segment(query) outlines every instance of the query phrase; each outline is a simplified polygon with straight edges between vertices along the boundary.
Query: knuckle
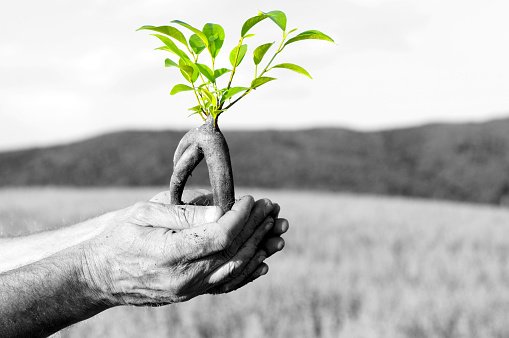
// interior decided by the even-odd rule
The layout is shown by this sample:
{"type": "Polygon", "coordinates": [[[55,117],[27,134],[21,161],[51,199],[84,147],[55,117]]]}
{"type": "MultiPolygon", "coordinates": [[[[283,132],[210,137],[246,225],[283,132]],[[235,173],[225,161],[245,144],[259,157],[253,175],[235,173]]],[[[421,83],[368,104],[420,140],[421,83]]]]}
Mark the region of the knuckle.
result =
{"type": "Polygon", "coordinates": [[[273,208],[272,203],[270,200],[266,199],[261,199],[256,202],[255,206],[254,211],[252,214],[252,220],[255,224],[253,225],[257,225],[264,220],[266,216],[270,214],[273,208]]]}
{"type": "Polygon", "coordinates": [[[254,196],[248,195],[247,195],[242,198],[245,198],[247,202],[251,203],[255,203],[255,201],[253,197],[254,196]]]}
{"type": "Polygon", "coordinates": [[[272,210],[274,207],[272,201],[266,198],[264,198],[261,200],[263,203],[264,209],[267,210],[272,211],[272,210]]]}
{"type": "Polygon", "coordinates": [[[271,200],[267,198],[262,198],[264,199],[260,199],[265,203],[266,206],[272,206],[272,202],[271,200]]]}
{"type": "Polygon", "coordinates": [[[226,259],[230,259],[231,258],[236,254],[236,250],[234,245],[231,245],[224,249],[223,254],[226,259]]]}
{"type": "Polygon", "coordinates": [[[249,241],[249,242],[245,244],[245,246],[244,250],[248,251],[247,252],[247,253],[251,253],[255,252],[257,248],[257,244],[258,242],[254,243],[256,242],[249,241]]]}

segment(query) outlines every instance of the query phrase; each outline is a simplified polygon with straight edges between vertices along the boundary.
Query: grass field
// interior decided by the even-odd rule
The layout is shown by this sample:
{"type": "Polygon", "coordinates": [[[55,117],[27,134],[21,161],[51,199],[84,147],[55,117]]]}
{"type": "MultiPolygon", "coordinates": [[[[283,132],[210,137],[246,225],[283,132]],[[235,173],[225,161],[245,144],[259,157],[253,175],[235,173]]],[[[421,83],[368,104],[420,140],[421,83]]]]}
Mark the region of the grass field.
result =
{"type": "MultiPolygon", "coordinates": [[[[257,190],[249,192],[256,198],[268,197],[282,205],[281,216],[290,220],[291,228],[286,237],[287,246],[283,252],[268,260],[270,271],[267,276],[241,290],[225,296],[205,296],[186,303],[153,309],[123,307],[112,309],[55,335],[61,337],[374,337],[509,337],[509,210],[486,206],[394,198],[310,192],[257,190]]],[[[38,230],[63,226],[115,208],[119,208],[154,195],[159,189],[44,189],[0,189],[0,233],[5,236],[26,234],[38,230]]]]}

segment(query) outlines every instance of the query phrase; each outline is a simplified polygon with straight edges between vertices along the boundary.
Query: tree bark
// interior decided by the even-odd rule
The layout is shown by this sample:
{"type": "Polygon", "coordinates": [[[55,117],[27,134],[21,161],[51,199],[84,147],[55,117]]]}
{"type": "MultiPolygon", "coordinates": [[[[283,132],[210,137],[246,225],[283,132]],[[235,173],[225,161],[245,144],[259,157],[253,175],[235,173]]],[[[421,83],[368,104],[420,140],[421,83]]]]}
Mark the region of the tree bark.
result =
{"type": "Polygon", "coordinates": [[[217,116],[215,121],[210,114],[202,126],[191,130],[182,138],[175,152],[173,172],[169,187],[172,204],[183,204],[181,200],[182,194],[186,183],[192,172],[204,157],[207,164],[209,174],[209,178],[213,195],[214,205],[219,206],[226,212],[230,210],[235,201],[233,175],[228,145],[217,123],[217,116]]]}

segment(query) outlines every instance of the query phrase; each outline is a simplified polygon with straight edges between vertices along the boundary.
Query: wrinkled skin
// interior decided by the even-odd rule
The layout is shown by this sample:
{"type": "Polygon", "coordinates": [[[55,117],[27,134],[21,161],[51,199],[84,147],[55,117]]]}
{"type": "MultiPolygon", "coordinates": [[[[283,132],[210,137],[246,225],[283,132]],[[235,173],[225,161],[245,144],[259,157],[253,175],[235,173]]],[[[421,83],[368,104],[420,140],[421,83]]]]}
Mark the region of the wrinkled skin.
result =
{"type": "Polygon", "coordinates": [[[149,305],[154,306],[184,301],[205,293],[225,293],[239,288],[266,273],[269,268],[263,261],[269,256],[282,249],[284,242],[280,235],[288,230],[288,221],[278,218],[279,206],[266,199],[255,201],[249,196],[243,197],[233,205],[232,209],[224,214],[219,206],[210,206],[210,195],[202,192],[185,193],[182,199],[195,205],[168,205],[168,192],[156,196],[150,201],[140,203],[106,216],[110,217],[103,231],[84,245],[84,273],[94,289],[111,305],[149,305]]]}

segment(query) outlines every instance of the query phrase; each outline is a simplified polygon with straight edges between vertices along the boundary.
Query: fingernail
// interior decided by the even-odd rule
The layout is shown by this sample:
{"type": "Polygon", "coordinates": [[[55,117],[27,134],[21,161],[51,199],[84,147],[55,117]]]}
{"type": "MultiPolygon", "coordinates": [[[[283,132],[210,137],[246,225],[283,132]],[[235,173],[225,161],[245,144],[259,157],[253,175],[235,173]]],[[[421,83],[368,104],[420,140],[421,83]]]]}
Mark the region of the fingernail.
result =
{"type": "Polygon", "coordinates": [[[264,266],[266,267],[263,267],[261,272],[260,275],[264,275],[267,274],[268,270],[268,266],[264,266]]]}
{"type": "Polygon", "coordinates": [[[268,230],[266,231],[270,230],[273,226],[273,222],[270,222],[265,225],[265,230],[268,230]]]}
{"type": "Polygon", "coordinates": [[[266,258],[265,256],[261,256],[258,258],[258,262],[259,264],[263,262],[266,258]]]}
{"type": "Polygon", "coordinates": [[[284,241],[282,239],[277,245],[277,249],[279,250],[283,249],[284,245],[284,241]]]}

